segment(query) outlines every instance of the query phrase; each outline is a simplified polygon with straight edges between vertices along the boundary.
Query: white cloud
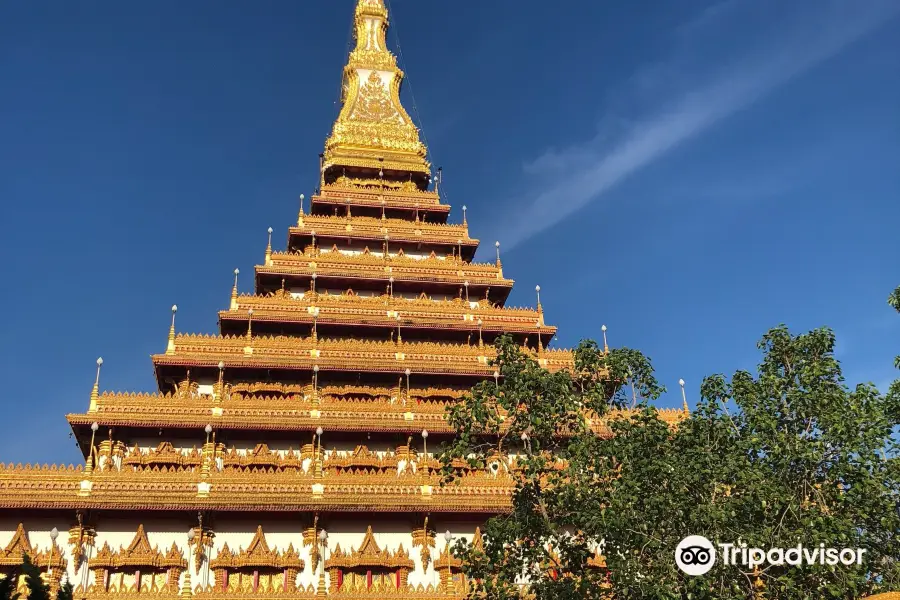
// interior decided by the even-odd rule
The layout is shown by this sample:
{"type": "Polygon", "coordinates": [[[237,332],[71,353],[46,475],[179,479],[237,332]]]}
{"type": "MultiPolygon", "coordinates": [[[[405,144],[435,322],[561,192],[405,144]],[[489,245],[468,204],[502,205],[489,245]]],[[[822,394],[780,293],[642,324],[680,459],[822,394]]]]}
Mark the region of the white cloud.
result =
{"type": "MultiPolygon", "coordinates": [[[[541,231],[552,226],[601,196],[631,174],[650,164],[681,144],[703,133],[720,121],[755,102],[792,78],[838,53],[900,12],[900,3],[893,0],[858,2],[833,0],[813,3],[805,14],[769,29],[747,43],[743,53],[727,64],[716,65],[716,74],[684,91],[675,94],[674,101],[653,107],[628,120],[609,118],[602,123],[596,136],[588,142],[558,150],[551,149],[525,167],[526,174],[542,179],[534,196],[502,234],[503,246],[510,248],[541,231]]],[[[735,17],[737,0],[725,0],[716,10],[702,14],[687,27],[693,33],[704,27],[721,27],[723,18],[735,17]]],[[[669,62],[649,67],[632,78],[632,84],[643,94],[648,86],[647,77],[665,79],[670,91],[679,88],[671,82],[676,57],[669,62]]],[[[684,38],[683,27],[676,35],[684,38]]]]}

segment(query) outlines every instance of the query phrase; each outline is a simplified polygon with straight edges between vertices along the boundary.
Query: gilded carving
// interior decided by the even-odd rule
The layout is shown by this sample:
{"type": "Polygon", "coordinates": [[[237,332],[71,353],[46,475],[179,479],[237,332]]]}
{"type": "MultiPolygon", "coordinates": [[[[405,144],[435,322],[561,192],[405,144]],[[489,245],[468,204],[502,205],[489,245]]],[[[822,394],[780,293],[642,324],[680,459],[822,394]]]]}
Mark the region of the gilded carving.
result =
{"type": "Polygon", "coordinates": [[[420,555],[423,569],[427,569],[430,559],[431,551],[435,546],[435,530],[428,528],[428,517],[426,517],[422,528],[414,529],[412,533],[412,547],[420,547],[420,555]]]}
{"type": "Polygon", "coordinates": [[[350,120],[356,120],[403,124],[402,119],[393,105],[388,91],[378,72],[373,70],[365,82],[360,88],[354,109],[350,116],[350,120]]]}
{"type": "Polygon", "coordinates": [[[143,593],[177,593],[181,573],[187,568],[187,561],[182,552],[174,542],[165,554],[156,547],[152,548],[142,523],[128,547],[113,551],[108,543],[104,543],[96,555],[88,561],[88,567],[94,574],[94,582],[87,591],[97,594],[143,593]]]}
{"type": "Polygon", "coordinates": [[[211,561],[210,568],[215,572],[216,588],[230,593],[254,593],[273,594],[293,592],[297,590],[296,580],[298,572],[304,568],[304,564],[292,544],[283,552],[270,548],[265,538],[262,527],[259,525],[253,539],[246,549],[233,552],[226,543],[219,552],[215,560],[211,561]]]}
{"type": "Polygon", "coordinates": [[[357,550],[344,551],[338,544],[330,556],[325,562],[325,569],[330,573],[331,593],[376,592],[394,592],[406,589],[408,573],[413,569],[413,563],[402,545],[394,552],[380,549],[374,538],[372,527],[368,526],[362,545],[357,550]]]}
{"type": "MultiPolygon", "coordinates": [[[[24,555],[27,554],[38,568],[47,571],[46,580],[53,594],[59,587],[60,581],[68,563],[64,558],[60,547],[53,540],[47,551],[41,551],[30,543],[28,535],[23,524],[19,523],[10,541],[0,553],[0,571],[17,572],[13,570],[22,564],[24,555]]],[[[16,584],[16,592],[23,596],[27,594],[28,590],[24,576],[19,572],[19,578],[16,584]]]]}

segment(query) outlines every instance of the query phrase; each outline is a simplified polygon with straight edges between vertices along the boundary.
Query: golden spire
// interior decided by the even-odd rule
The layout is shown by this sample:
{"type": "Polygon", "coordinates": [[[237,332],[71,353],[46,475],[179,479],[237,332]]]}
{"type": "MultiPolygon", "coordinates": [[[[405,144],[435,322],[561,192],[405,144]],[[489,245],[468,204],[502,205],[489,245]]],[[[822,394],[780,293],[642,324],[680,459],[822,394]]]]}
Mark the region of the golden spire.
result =
{"type": "Polygon", "coordinates": [[[354,35],[356,44],[344,69],[342,91],[342,108],[325,146],[323,168],[326,185],[346,170],[365,169],[372,171],[398,172],[405,180],[408,176],[423,190],[427,184],[431,168],[426,159],[427,150],[419,137],[419,131],[401,104],[399,96],[403,73],[397,66],[395,57],[387,48],[388,13],[383,0],[358,0],[354,20],[354,35]]]}
{"type": "Polygon", "coordinates": [[[250,355],[253,353],[252,342],[252,320],[253,310],[251,307],[248,311],[248,322],[247,331],[245,337],[247,345],[244,348],[244,355],[250,355]]]}
{"type": "Polygon", "coordinates": [[[95,412],[97,409],[97,404],[99,397],[99,380],[101,367],[103,363],[102,357],[97,359],[97,368],[95,380],[90,395],[90,402],[88,412],[95,412]]]}
{"type": "Polygon", "coordinates": [[[545,322],[544,323],[544,318],[542,306],[540,298],[540,293],[541,289],[540,285],[536,285],[535,289],[537,296],[538,327],[544,326],[545,322]]]}
{"type": "Polygon", "coordinates": [[[173,305],[171,309],[172,313],[172,318],[170,328],[168,335],[166,354],[171,355],[175,354],[175,317],[177,310],[177,305],[173,305]]]}
{"type": "Polygon", "coordinates": [[[685,387],[685,383],[684,379],[679,379],[679,383],[683,400],[683,410],[685,414],[689,414],[689,407],[686,398],[685,387]]]}
{"type": "Polygon", "coordinates": [[[238,294],[238,276],[240,272],[238,268],[235,268],[234,273],[234,283],[231,295],[230,310],[237,310],[238,306],[238,300],[237,302],[238,294]]]}
{"type": "Polygon", "coordinates": [[[271,257],[272,251],[271,239],[272,239],[273,228],[269,227],[267,230],[268,236],[268,240],[266,249],[265,254],[265,265],[270,266],[272,263],[271,257]]]}
{"type": "Polygon", "coordinates": [[[303,224],[304,210],[304,205],[305,195],[301,193],[299,197],[300,205],[298,216],[297,227],[303,227],[304,223],[303,224]]]}

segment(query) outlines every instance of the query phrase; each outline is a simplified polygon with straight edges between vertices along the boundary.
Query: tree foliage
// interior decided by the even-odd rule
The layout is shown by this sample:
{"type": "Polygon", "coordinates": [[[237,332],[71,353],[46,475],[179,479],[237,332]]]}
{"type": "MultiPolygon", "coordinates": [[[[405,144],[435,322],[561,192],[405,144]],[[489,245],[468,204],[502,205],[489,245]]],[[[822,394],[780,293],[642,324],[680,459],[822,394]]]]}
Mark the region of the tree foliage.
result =
{"type": "MultiPolygon", "coordinates": [[[[52,600],[51,592],[48,585],[41,576],[41,569],[33,563],[29,555],[24,554],[20,572],[25,578],[25,583],[28,590],[27,596],[28,600],[52,600]]],[[[19,574],[15,572],[0,581],[0,600],[18,600],[20,595],[16,590],[16,584],[19,574]]],[[[73,600],[73,585],[66,578],[55,596],[56,600],[73,600]]]]}
{"type": "MultiPolygon", "coordinates": [[[[503,379],[478,384],[461,402],[448,409],[448,417],[457,434],[441,455],[446,484],[451,486],[461,461],[484,469],[495,455],[514,455],[512,511],[486,523],[483,551],[458,541],[453,550],[464,559],[464,572],[474,584],[473,596],[496,600],[519,598],[525,581],[536,600],[620,598],[700,599],[775,598],[794,599],[856,598],[880,590],[900,589],[900,460],[893,432],[900,420],[897,383],[886,396],[869,383],[847,388],[833,353],[834,335],[826,328],[795,336],[782,325],[767,332],[758,345],[763,357],[756,373],[737,371],[730,379],[717,374],[703,381],[699,406],[676,425],[664,421],[650,403],[664,391],[654,378],[651,362],[638,351],[626,349],[603,351],[594,342],[582,342],[575,352],[575,372],[549,373],[507,337],[497,341],[497,366],[503,379]],[[702,535],[716,542],[741,543],[760,548],[810,546],[864,548],[866,558],[860,566],[762,566],[759,571],[717,563],[708,574],[692,578],[677,570],[674,549],[686,535],[702,535]],[[590,428],[585,416],[605,416],[613,435],[599,435],[590,428]],[[606,568],[587,565],[601,542],[606,568]]],[[[891,299],[900,308],[900,288],[891,299]]]]}
{"type": "Polygon", "coordinates": [[[19,575],[14,571],[2,579],[0,579],[0,600],[17,600],[20,596],[16,589],[16,583],[19,575]]]}

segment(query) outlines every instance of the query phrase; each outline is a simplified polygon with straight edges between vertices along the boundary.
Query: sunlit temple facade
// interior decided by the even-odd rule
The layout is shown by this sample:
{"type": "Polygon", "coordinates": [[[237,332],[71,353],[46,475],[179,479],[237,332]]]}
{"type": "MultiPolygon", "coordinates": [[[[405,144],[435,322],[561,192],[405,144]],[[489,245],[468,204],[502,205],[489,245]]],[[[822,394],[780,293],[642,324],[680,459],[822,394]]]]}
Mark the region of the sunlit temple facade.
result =
{"type": "Polygon", "coordinates": [[[498,243],[495,261],[473,262],[479,241],[470,237],[464,208],[461,223],[448,223],[450,207],[441,201],[440,173],[432,169],[418,130],[399,101],[402,74],[386,44],[388,14],[382,0],[359,0],[355,10],[355,46],[344,69],[342,109],[325,144],[316,194],[301,204],[282,251],[269,243],[254,274],[253,293],[240,293],[244,277],[236,271],[229,299],[224,289],[218,335],[177,333],[175,310],[163,352],[151,357],[159,391],[152,393],[101,392],[101,360],[85,411],[66,416],[86,460],[79,466],[0,466],[0,572],[11,572],[28,552],[55,588],[64,577],[74,584],[77,598],[128,600],[132,598],[264,599],[273,597],[460,598],[468,589],[457,560],[448,554],[448,538],[478,542],[484,520],[508,508],[515,458],[499,456],[487,471],[459,470],[459,485],[440,486],[434,451],[450,433],[444,409],[480,380],[495,380],[492,341],[503,332],[511,334],[548,370],[568,368],[572,353],[548,348],[557,330],[545,320],[539,297],[535,309],[504,306],[514,282],[504,275],[498,243]]]}

